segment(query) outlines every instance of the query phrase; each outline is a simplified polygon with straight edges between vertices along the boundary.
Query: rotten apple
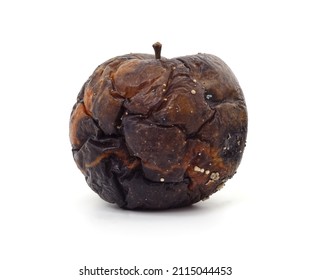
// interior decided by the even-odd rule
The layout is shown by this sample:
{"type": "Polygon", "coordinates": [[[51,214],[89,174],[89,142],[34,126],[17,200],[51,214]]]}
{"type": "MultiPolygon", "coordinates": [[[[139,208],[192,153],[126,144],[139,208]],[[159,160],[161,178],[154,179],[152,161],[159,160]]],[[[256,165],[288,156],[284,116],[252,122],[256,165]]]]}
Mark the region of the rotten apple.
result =
{"type": "Polygon", "coordinates": [[[247,132],[247,113],[245,101],[240,85],[230,68],[218,57],[208,54],[198,54],[169,59],[161,57],[161,43],[154,43],[155,55],[143,54],[129,54],[113,58],[98,66],[82,87],[72,111],[70,119],[70,138],[74,160],[84,175],[89,186],[103,199],[126,209],[165,209],[190,205],[207,198],[221,188],[227,180],[234,175],[240,163],[245,145],[247,132]]]}

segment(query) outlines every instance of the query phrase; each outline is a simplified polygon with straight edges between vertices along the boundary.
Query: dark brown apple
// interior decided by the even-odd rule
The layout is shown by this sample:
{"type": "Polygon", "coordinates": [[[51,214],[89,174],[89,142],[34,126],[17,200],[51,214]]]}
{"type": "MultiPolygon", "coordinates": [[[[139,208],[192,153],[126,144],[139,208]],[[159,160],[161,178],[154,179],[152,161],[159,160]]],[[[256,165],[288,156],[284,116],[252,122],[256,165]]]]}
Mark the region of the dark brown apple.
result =
{"type": "Polygon", "coordinates": [[[199,54],[170,59],[160,57],[161,45],[157,42],[154,46],[156,55],[140,54],[129,54],[113,58],[100,65],[82,87],[72,111],[70,121],[70,138],[74,160],[84,175],[89,186],[103,199],[127,209],[165,209],[190,205],[207,198],[221,188],[227,180],[235,174],[241,160],[246,141],[247,129],[247,112],[243,93],[236,78],[228,66],[216,56],[208,54],[199,54]]]}

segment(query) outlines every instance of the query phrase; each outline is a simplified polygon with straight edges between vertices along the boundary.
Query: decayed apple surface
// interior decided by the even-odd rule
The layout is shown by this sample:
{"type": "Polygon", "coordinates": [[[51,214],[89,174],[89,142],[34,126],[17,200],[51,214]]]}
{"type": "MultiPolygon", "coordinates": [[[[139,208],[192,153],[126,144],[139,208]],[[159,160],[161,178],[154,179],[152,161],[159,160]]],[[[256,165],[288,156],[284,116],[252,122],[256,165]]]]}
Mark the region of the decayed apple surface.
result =
{"type": "Polygon", "coordinates": [[[218,57],[208,54],[199,54],[170,59],[160,57],[160,43],[154,45],[156,56],[145,54],[129,54],[113,58],[98,66],[94,72],[82,87],[72,111],[70,121],[70,138],[74,160],[84,175],[89,186],[103,199],[127,209],[163,209],[186,206],[207,198],[221,188],[227,180],[234,175],[240,163],[246,142],[247,126],[247,111],[243,93],[235,76],[228,66],[218,57]]]}

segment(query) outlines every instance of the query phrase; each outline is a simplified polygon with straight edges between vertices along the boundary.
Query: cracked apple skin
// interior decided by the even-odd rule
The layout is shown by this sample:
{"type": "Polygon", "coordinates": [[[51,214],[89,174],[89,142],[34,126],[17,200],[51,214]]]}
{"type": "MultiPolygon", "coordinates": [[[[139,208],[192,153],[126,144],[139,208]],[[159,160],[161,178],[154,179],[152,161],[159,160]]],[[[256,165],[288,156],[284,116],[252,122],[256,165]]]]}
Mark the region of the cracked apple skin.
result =
{"type": "Polygon", "coordinates": [[[165,209],[187,206],[205,199],[220,189],[235,173],[240,163],[246,142],[247,128],[247,111],[243,93],[235,76],[228,66],[218,57],[208,54],[200,54],[170,59],[155,59],[153,55],[143,54],[130,54],[113,58],[98,66],[83,86],[71,113],[70,122],[70,138],[74,160],[85,177],[88,184],[101,198],[124,209],[165,209]]]}

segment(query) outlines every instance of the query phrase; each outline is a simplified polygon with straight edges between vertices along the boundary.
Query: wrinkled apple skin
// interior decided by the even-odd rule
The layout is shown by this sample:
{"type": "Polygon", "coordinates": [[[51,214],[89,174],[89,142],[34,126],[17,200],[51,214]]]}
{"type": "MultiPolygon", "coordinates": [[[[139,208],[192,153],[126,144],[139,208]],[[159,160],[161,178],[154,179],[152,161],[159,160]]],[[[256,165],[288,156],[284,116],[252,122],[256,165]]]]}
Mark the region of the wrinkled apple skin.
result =
{"type": "Polygon", "coordinates": [[[126,209],[164,209],[187,206],[207,198],[221,188],[227,180],[234,175],[240,163],[246,142],[247,128],[247,111],[243,93],[236,78],[228,66],[216,56],[207,54],[200,54],[170,59],[155,59],[153,55],[141,54],[129,54],[111,59],[100,65],[82,87],[72,111],[70,119],[70,139],[75,162],[84,175],[89,186],[103,199],[126,209]]]}

